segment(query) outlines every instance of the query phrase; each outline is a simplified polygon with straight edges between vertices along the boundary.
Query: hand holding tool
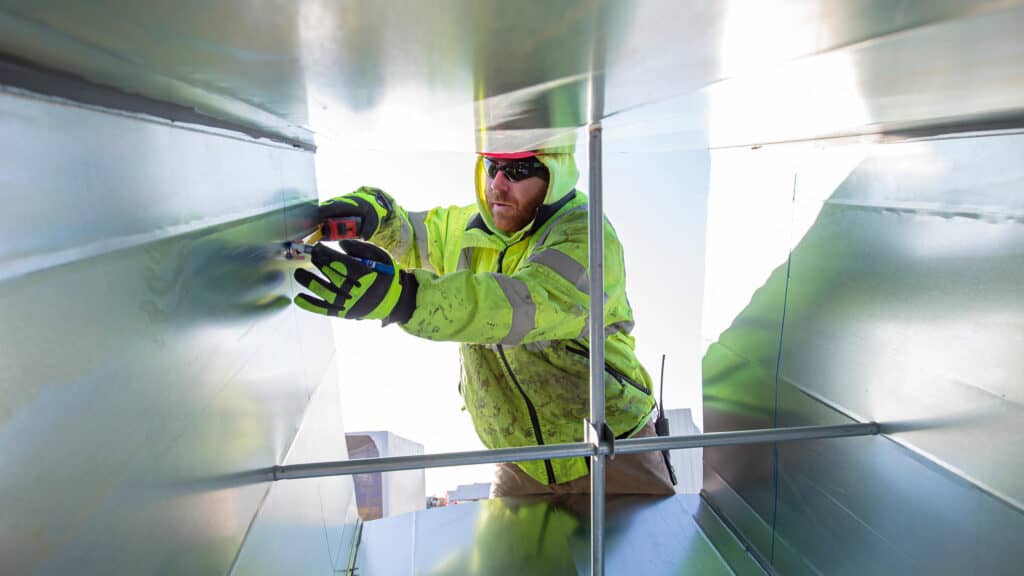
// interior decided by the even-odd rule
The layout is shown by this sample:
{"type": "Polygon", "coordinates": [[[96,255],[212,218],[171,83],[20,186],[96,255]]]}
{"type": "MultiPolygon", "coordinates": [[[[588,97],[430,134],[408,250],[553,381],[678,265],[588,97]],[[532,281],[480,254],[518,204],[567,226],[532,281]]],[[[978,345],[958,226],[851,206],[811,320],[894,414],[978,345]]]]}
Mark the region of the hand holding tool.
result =
{"type": "Polygon", "coordinates": [[[361,217],[345,217],[328,218],[312,233],[301,241],[288,241],[284,243],[286,259],[301,258],[302,253],[310,253],[311,246],[322,240],[335,241],[357,238],[362,221],[361,217]]]}
{"type": "MultiPolygon", "coordinates": [[[[376,271],[385,274],[392,275],[396,272],[393,266],[374,260],[356,257],[357,260],[366,266],[376,271]]],[[[285,249],[289,254],[294,253],[312,254],[315,245],[311,244],[307,244],[300,242],[285,242],[285,249]]]]}
{"type": "Polygon", "coordinates": [[[308,270],[300,268],[293,273],[296,281],[311,291],[313,295],[302,293],[297,295],[293,301],[301,308],[315,313],[352,319],[382,319],[384,325],[394,322],[404,323],[411,317],[415,307],[418,283],[412,274],[400,269],[392,257],[384,250],[372,244],[356,240],[343,240],[339,243],[343,251],[336,251],[322,244],[301,245],[301,252],[310,253],[312,262],[325,277],[319,276],[308,270]]]}
{"type": "Polygon", "coordinates": [[[323,224],[324,237],[330,240],[348,238],[357,236],[365,240],[370,239],[379,228],[380,224],[391,217],[393,213],[393,203],[385,193],[377,188],[361,187],[354,192],[325,201],[319,206],[318,215],[323,224]],[[331,235],[337,233],[337,238],[331,235]],[[348,236],[354,231],[354,235],[348,236]]]}
{"type": "Polygon", "coordinates": [[[322,240],[336,241],[355,238],[359,237],[359,230],[362,224],[362,218],[355,216],[350,216],[346,217],[341,217],[327,218],[321,226],[322,240]]]}

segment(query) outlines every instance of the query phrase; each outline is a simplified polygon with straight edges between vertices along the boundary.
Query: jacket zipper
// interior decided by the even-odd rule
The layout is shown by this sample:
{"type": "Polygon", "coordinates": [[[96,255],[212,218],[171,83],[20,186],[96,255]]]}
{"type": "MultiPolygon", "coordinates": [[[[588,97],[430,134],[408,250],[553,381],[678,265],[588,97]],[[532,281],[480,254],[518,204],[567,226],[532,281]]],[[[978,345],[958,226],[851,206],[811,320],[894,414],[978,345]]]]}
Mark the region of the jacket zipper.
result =
{"type": "MultiPolygon", "coordinates": [[[[605,364],[605,370],[622,383],[624,382],[641,392],[647,395],[651,394],[650,390],[627,376],[607,362],[605,364]]],[[[581,345],[581,350],[567,345],[566,349],[570,352],[589,360],[590,355],[588,350],[581,345]]]]}
{"type": "MultiPolygon", "coordinates": [[[[620,385],[625,382],[644,394],[651,395],[650,391],[646,388],[628,377],[623,373],[616,369],[606,362],[605,365],[605,370],[610,373],[613,377],[619,381],[620,385]]],[[[640,421],[636,426],[616,436],[616,439],[622,439],[631,437],[639,429],[647,423],[647,418],[640,421]]],[[[581,349],[577,349],[570,346],[566,345],[566,349],[570,352],[583,358],[589,360],[589,351],[581,345],[581,349]]],[[[589,470],[590,466],[589,459],[585,459],[589,470]]]]}
{"type": "MultiPolygon", "coordinates": [[[[506,370],[523,399],[527,407],[534,433],[535,439],[538,445],[544,445],[544,441],[535,407],[521,386],[511,368],[502,345],[498,343],[497,350],[506,370]]],[[[548,484],[555,484],[555,477],[550,459],[544,460],[548,484]]],[[[498,273],[502,273],[502,265],[505,254],[509,247],[507,246],[499,253],[498,264],[498,273]]]]}

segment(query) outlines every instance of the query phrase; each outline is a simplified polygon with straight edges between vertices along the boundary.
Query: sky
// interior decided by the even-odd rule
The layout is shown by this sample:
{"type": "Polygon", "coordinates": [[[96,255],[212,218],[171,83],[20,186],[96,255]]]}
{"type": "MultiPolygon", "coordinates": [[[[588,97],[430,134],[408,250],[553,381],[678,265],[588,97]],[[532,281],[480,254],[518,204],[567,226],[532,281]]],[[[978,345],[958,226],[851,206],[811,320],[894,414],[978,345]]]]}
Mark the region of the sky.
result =
{"type": "MultiPolygon", "coordinates": [[[[667,408],[691,408],[700,427],[700,337],[708,167],[708,155],[701,135],[674,127],[675,132],[636,115],[607,125],[604,149],[604,184],[605,212],[615,227],[626,253],[627,294],[634,311],[638,356],[657,382],[662,354],[667,355],[664,398],[667,408]]],[[[425,454],[483,449],[457,391],[459,368],[457,343],[436,343],[409,335],[396,326],[381,328],[379,321],[331,320],[338,354],[344,428],[347,432],[387,430],[423,445],[425,454]]],[[[320,199],[341,195],[368,184],[388,191],[407,210],[425,210],[437,206],[472,204],[474,152],[419,152],[412,154],[349,148],[327,141],[321,142],[315,158],[320,199]]],[[[427,495],[441,495],[461,484],[491,481],[493,464],[468,467],[427,469],[425,475],[427,495]]],[[[582,175],[577,188],[588,192],[586,141],[577,142],[577,159],[582,175]]],[[[665,119],[664,111],[650,110],[651,117],[665,119]]]]}

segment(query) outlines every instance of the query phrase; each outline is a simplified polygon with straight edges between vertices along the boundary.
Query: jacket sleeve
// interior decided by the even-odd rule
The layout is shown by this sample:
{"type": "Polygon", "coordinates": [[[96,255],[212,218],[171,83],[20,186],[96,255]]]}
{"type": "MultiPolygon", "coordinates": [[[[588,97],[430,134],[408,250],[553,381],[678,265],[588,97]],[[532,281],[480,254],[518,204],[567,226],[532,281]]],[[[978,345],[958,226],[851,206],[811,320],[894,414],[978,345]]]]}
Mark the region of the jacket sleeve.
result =
{"type": "MultiPolygon", "coordinates": [[[[581,210],[558,221],[528,259],[512,274],[460,272],[440,276],[424,270],[414,271],[419,284],[416,310],[403,328],[412,334],[434,340],[487,344],[517,345],[540,341],[585,338],[588,330],[589,295],[587,212],[581,210]]],[[[605,326],[621,323],[631,324],[631,312],[625,298],[624,264],[621,246],[612,227],[605,221],[605,326]]]]}
{"type": "Polygon", "coordinates": [[[401,267],[407,270],[420,269],[444,273],[442,268],[444,239],[449,219],[459,217],[464,210],[457,207],[440,207],[421,212],[410,212],[397,204],[391,196],[384,193],[391,202],[392,214],[383,221],[369,241],[387,250],[398,262],[401,267]]]}

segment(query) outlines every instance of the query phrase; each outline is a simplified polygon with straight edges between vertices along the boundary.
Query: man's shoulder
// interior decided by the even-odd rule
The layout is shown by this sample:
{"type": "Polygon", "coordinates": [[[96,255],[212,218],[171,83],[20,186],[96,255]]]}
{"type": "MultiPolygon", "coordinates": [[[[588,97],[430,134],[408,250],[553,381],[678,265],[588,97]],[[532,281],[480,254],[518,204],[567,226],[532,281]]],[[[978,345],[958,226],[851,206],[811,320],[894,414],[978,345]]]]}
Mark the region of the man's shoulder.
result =
{"type": "Polygon", "coordinates": [[[429,211],[436,218],[442,221],[450,228],[458,228],[465,227],[470,220],[479,215],[479,211],[476,205],[459,206],[455,205],[443,206],[439,206],[429,211]]]}
{"type": "MultiPolygon", "coordinates": [[[[564,242],[586,244],[589,234],[589,205],[587,197],[578,192],[572,201],[561,207],[544,225],[534,232],[537,246],[566,243],[564,242]]],[[[605,244],[607,249],[620,242],[607,214],[604,218],[605,230],[605,244]]]]}
{"type": "Polygon", "coordinates": [[[559,207],[545,218],[543,223],[534,233],[542,236],[551,233],[556,230],[576,232],[580,226],[586,227],[588,218],[588,204],[585,196],[576,193],[571,199],[559,207]]]}

